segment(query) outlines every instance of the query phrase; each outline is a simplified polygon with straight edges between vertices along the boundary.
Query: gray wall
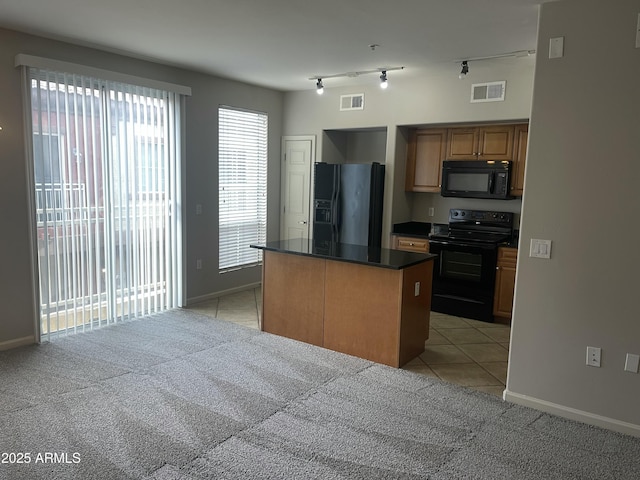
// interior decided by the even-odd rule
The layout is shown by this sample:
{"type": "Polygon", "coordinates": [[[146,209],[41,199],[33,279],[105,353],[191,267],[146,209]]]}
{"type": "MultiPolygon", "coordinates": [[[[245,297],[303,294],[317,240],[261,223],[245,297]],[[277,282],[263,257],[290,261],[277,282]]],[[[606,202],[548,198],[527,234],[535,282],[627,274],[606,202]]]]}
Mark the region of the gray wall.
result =
{"type": "Polygon", "coordinates": [[[637,193],[640,185],[640,49],[634,48],[640,0],[568,0],[543,4],[541,15],[536,68],[522,216],[520,252],[527,252],[531,237],[553,240],[550,260],[529,258],[526,253],[519,256],[506,398],[548,410],[640,434],[640,375],[623,371],[626,352],[640,354],[640,314],[638,308],[638,273],[640,261],[637,193]],[[565,36],[564,58],[548,59],[549,38],[565,36]],[[585,366],[586,346],[602,347],[602,367],[597,368],[585,366]]]}
{"type": "Polygon", "coordinates": [[[534,67],[534,57],[521,58],[509,58],[470,62],[470,73],[465,80],[458,80],[459,65],[453,62],[431,66],[429,75],[418,80],[405,78],[402,71],[389,73],[389,87],[385,90],[379,89],[378,75],[372,75],[364,85],[331,87],[331,78],[325,81],[325,93],[320,96],[313,89],[285,94],[284,111],[284,131],[286,135],[315,135],[319,139],[316,158],[339,159],[337,143],[347,145],[346,139],[328,141],[321,133],[325,130],[357,129],[361,128],[386,129],[386,142],[375,139],[376,148],[384,148],[384,156],[378,161],[386,163],[386,179],[383,230],[383,244],[388,246],[390,232],[393,224],[410,220],[433,221],[446,223],[449,208],[470,206],[476,208],[520,212],[521,201],[466,201],[462,199],[443,199],[439,195],[404,192],[408,133],[408,126],[435,126],[444,124],[494,122],[528,120],[530,114],[534,67]],[[505,102],[469,103],[471,84],[498,80],[507,80],[505,102]],[[364,111],[339,111],[340,95],[364,93],[364,111]],[[429,206],[436,206],[436,214],[433,218],[426,215],[429,206]]]}
{"type": "Polygon", "coordinates": [[[322,161],[329,163],[369,163],[374,162],[385,163],[387,133],[385,128],[379,129],[335,130],[328,130],[323,133],[322,141],[323,149],[323,156],[322,161]]]}
{"type": "Polygon", "coordinates": [[[11,346],[14,341],[33,337],[35,324],[30,263],[29,218],[23,127],[22,96],[20,70],[14,67],[15,54],[21,53],[57,59],[148,78],[190,86],[193,92],[186,105],[186,203],[184,207],[186,222],[186,295],[189,299],[200,298],[259,282],[261,273],[259,268],[219,275],[217,267],[218,232],[217,173],[217,109],[220,104],[265,112],[269,115],[268,235],[271,240],[279,236],[280,142],[282,134],[283,93],[105,52],[6,30],[0,28],[0,124],[3,128],[0,134],[0,222],[2,229],[0,256],[0,302],[0,348],[11,346]],[[195,206],[199,202],[203,207],[203,215],[195,216],[195,206]],[[195,270],[196,258],[203,258],[203,270],[195,270]]]}
{"type": "Polygon", "coordinates": [[[422,193],[418,194],[414,194],[414,201],[412,207],[411,214],[412,220],[417,221],[436,223],[448,223],[448,216],[450,208],[461,208],[496,211],[503,212],[511,212],[515,214],[514,219],[514,228],[519,229],[520,216],[522,201],[518,198],[504,201],[500,200],[467,199],[443,197],[439,194],[431,193],[422,193]],[[430,206],[434,208],[434,217],[428,215],[430,206]]]}

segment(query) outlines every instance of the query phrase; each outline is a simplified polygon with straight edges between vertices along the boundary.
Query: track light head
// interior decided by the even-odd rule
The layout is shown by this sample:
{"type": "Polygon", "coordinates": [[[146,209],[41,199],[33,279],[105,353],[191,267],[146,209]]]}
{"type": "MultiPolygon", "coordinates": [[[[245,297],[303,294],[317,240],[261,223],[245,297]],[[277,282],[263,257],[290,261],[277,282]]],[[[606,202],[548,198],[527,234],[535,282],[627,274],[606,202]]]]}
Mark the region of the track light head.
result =
{"type": "Polygon", "coordinates": [[[380,85],[382,89],[386,89],[388,86],[387,77],[387,73],[385,69],[381,74],[380,77],[380,85]]]}
{"type": "Polygon", "coordinates": [[[461,64],[461,71],[459,75],[459,79],[464,79],[468,73],[469,72],[468,61],[462,61],[461,64]]]}
{"type": "Polygon", "coordinates": [[[322,78],[336,78],[343,77],[356,78],[364,74],[381,73],[380,78],[381,88],[387,88],[387,71],[403,70],[405,67],[380,67],[382,68],[362,71],[355,71],[343,73],[319,76],[315,76],[308,77],[308,80],[317,82],[316,83],[317,94],[323,94],[323,85],[322,78]]]}

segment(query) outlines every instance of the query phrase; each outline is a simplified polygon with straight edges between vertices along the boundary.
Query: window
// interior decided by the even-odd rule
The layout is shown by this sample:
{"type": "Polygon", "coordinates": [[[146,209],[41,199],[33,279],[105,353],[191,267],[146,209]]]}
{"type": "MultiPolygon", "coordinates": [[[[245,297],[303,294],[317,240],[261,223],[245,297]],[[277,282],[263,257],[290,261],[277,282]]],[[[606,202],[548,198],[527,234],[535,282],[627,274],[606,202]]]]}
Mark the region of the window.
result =
{"type": "Polygon", "coordinates": [[[254,243],[262,243],[266,241],[267,143],[268,119],[266,114],[221,107],[219,111],[219,268],[221,272],[259,264],[262,258],[261,251],[248,247],[254,243]]]}
{"type": "Polygon", "coordinates": [[[36,211],[41,327],[40,332],[43,338],[99,327],[179,306],[181,295],[180,186],[180,95],[164,90],[137,86],[91,77],[29,67],[31,134],[33,150],[34,195],[36,211]]]}

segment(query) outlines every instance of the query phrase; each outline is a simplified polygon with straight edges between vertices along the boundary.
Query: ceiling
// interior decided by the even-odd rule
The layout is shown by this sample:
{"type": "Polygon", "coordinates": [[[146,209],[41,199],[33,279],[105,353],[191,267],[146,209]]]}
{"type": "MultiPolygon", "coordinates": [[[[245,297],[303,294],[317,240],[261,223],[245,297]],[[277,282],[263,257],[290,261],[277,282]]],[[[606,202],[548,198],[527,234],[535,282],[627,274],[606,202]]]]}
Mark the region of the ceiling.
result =
{"type": "MultiPolygon", "coordinates": [[[[547,0],[343,0],[304,1],[296,0],[53,0],[0,0],[0,26],[7,28],[146,59],[285,91],[312,89],[316,85],[310,78],[391,67],[405,67],[392,75],[413,76],[423,75],[431,68],[446,66],[453,71],[459,70],[458,61],[536,48],[538,5],[547,0]]],[[[359,80],[351,77],[325,79],[325,86],[329,87],[359,80]]]]}

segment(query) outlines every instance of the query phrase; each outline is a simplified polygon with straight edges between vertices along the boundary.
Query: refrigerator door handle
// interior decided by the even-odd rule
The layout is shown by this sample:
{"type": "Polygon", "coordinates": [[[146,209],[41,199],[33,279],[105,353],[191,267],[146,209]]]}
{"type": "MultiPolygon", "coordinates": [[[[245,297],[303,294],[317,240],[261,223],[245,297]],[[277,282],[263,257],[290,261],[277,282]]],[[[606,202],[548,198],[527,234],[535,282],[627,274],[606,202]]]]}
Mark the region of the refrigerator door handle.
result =
{"type": "Polygon", "coordinates": [[[332,222],[333,236],[332,240],[336,243],[340,241],[339,235],[341,219],[340,204],[341,178],[341,171],[339,165],[334,165],[334,186],[332,202],[332,222]]]}

